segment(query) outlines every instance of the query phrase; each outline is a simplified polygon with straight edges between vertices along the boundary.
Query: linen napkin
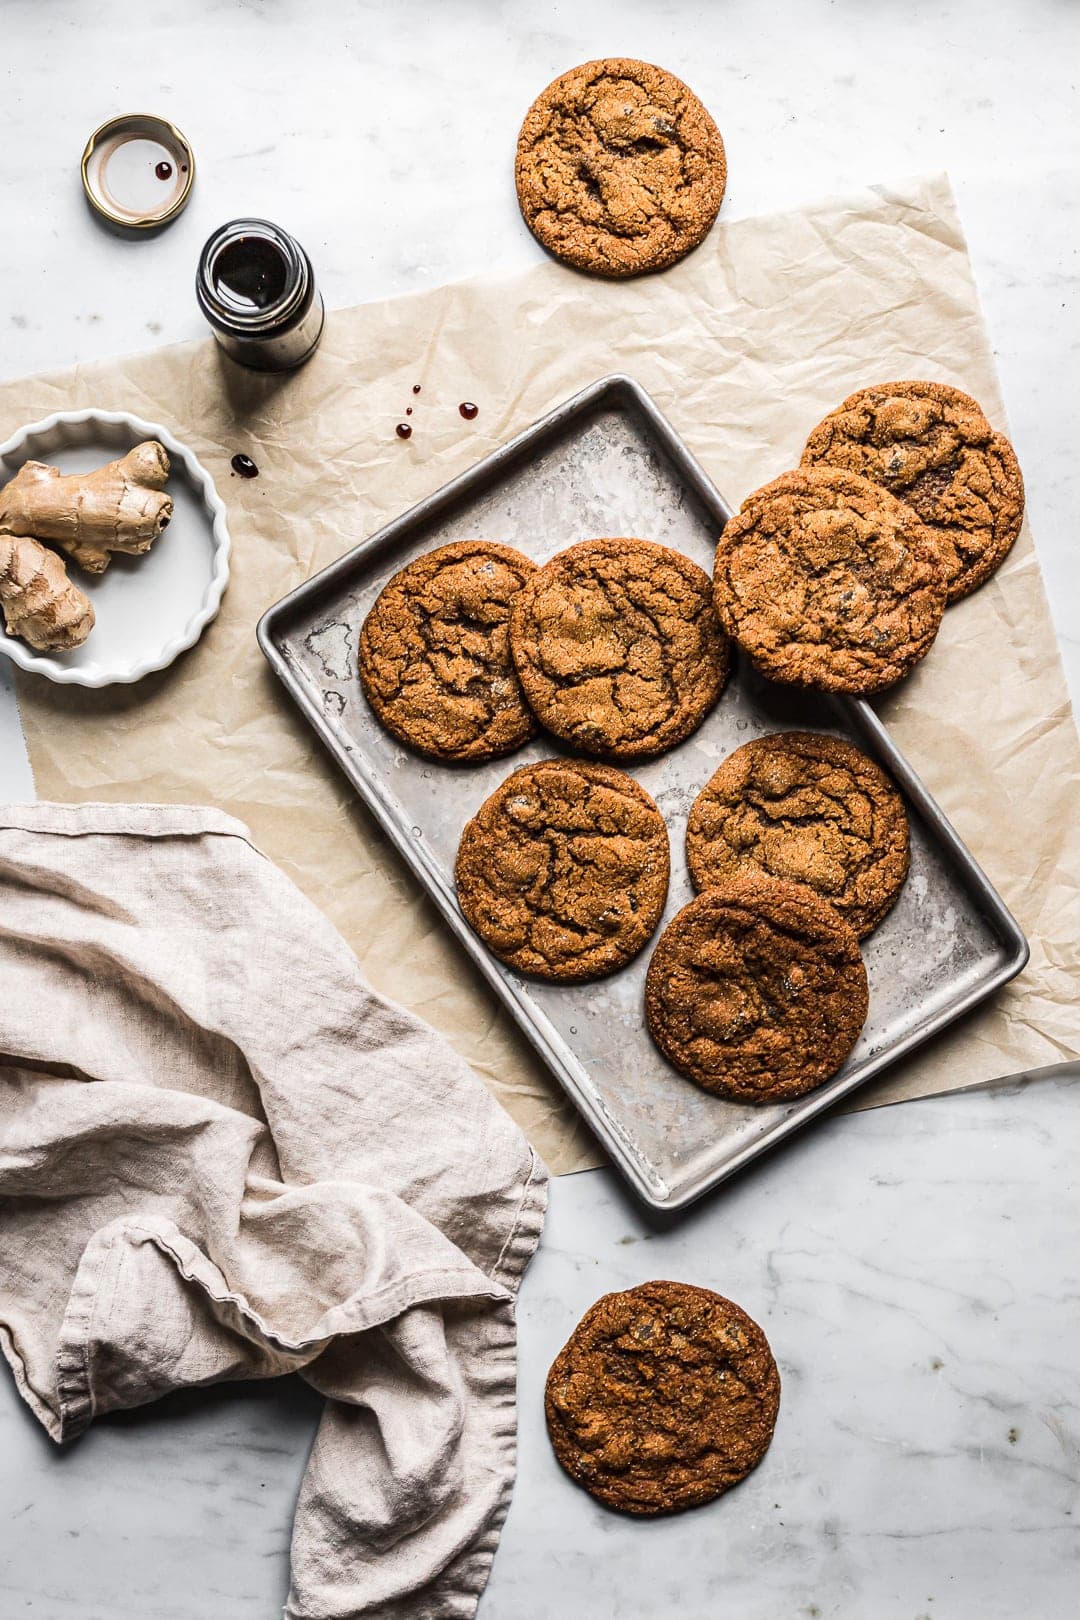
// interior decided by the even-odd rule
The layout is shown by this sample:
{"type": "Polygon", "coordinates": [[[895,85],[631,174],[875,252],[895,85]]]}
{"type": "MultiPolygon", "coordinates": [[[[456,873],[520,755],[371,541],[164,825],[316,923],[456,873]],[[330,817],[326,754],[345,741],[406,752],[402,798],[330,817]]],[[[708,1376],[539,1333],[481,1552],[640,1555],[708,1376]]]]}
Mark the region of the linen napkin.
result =
{"type": "Polygon", "coordinates": [[[190,807],[42,804],[0,810],[0,1344],[26,1401],[56,1441],[72,1440],[98,1413],[144,1403],[178,1387],[297,1371],[328,1398],[296,1506],[287,1619],[472,1617],[489,1569],[512,1488],[515,1453],[515,1292],[543,1225],[547,1173],[514,1123],[440,1036],[369,989],[346,943],[227,815],[190,807]]]}

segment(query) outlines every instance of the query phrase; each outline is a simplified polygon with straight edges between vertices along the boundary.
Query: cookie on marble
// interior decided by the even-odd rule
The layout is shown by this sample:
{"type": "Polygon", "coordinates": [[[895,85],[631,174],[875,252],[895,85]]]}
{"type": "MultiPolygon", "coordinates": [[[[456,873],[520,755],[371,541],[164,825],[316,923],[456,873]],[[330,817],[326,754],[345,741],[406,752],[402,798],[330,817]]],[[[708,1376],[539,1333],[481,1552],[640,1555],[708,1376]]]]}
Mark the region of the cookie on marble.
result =
{"type": "Polygon", "coordinates": [[[700,894],[677,914],[658,939],[646,976],[645,1007],[648,1027],[659,1049],[678,1070],[710,1091],[743,1103],[789,1101],[819,1086],[839,1069],[858,1039],[868,1008],[867,978],[854,931],[837,911],[805,886],[746,872],[700,894]]]}
{"type": "Polygon", "coordinates": [[[621,770],[592,762],[555,758],[519,768],[487,799],[462,833],[456,865],[457,892],[464,916],[493,952],[517,971],[559,983],[604,976],[629,961],[652,936],[664,908],[669,878],[669,841],[664,820],[649,794],[621,770]]]}
{"type": "Polygon", "coordinates": [[[588,62],[561,75],[540,94],[526,115],[518,140],[515,168],[516,190],[524,219],[541,244],[561,260],[581,270],[614,278],[667,268],[697,246],[710,230],[722,202],[726,181],[726,160],[722,137],[709,113],[686,85],[665,70],[638,60],[611,59],[588,62]]]}
{"type": "Polygon", "coordinates": [[[602,1297],[587,1312],[550,1368],[545,1391],[545,1416],[555,1456],[570,1478],[607,1506],[632,1515],[657,1515],[694,1507],[715,1498],[742,1480],[761,1461],[773,1436],[780,1399],[780,1377],[764,1332],[739,1306],[715,1292],[685,1283],[657,1280],[602,1297]]]}
{"type": "Polygon", "coordinates": [[[1010,440],[994,430],[976,401],[956,388],[935,382],[902,381],[875,385],[852,394],[811,432],[802,456],[803,465],[828,465],[864,476],[912,506],[922,522],[937,538],[946,576],[948,601],[956,601],[982,584],[1000,566],[1020,532],[1024,508],[1023,478],[1010,440]]]}
{"type": "Polygon", "coordinates": [[[723,883],[748,869],[807,886],[839,911],[861,939],[873,930],[895,902],[907,874],[909,842],[907,818],[901,796],[885,772],[855,745],[832,735],[787,732],[757,738],[741,746],[723,762],[695,799],[687,822],[686,849],[691,878],[699,892],[723,883]]]}
{"type": "Polygon", "coordinates": [[[536,723],[524,699],[509,649],[509,621],[512,603],[537,566],[520,552],[495,542],[479,539],[452,543],[422,555],[396,574],[385,586],[364,621],[360,637],[359,672],[366,698],[382,724],[400,741],[440,761],[490,760],[516,749],[536,733],[536,723]]]}
{"type": "Polygon", "coordinates": [[[557,554],[530,578],[515,602],[510,624],[510,645],[526,699],[543,726],[565,742],[589,754],[624,759],[650,757],[685,739],[705,718],[722,691],[729,670],[730,648],[716,615],[708,575],[685,555],[659,544],[635,538],[603,538],[582,542],[557,554]]]}
{"type": "Polygon", "coordinates": [[[940,626],[946,599],[945,576],[936,539],[909,506],[866,478],[824,466],[809,466],[785,474],[750,495],[724,529],[717,548],[714,576],[715,601],[721,621],[763,675],[776,681],[828,691],[868,696],[895,684],[929,651],[940,626]]]}

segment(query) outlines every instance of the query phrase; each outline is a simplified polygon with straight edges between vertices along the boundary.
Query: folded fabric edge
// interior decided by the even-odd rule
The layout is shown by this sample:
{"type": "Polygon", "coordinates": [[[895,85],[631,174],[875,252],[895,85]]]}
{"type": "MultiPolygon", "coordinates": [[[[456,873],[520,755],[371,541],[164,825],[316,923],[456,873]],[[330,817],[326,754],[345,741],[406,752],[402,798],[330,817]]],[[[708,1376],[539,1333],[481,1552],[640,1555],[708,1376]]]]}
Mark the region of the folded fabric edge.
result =
{"type": "MultiPolygon", "coordinates": [[[[490,1469],[502,1482],[494,1508],[481,1535],[449,1564],[432,1588],[419,1597],[419,1608],[393,1606],[386,1619],[473,1620],[490,1572],[512,1498],[517,1463],[517,1341],[514,1305],[521,1279],[539,1243],[547,1207],[548,1174],[538,1155],[530,1150],[530,1164],[511,1227],[490,1278],[470,1266],[460,1274],[440,1270],[424,1280],[420,1295],[435,1299],[491,1299],[494,1307],[485,1322],[488,1395],[498,1414],[491,1432],[490,1469]]],[[[58,1414],[28,1384],[23,1367],[8,1336],[0,1332],[0,1347],[12,1368],[20,1393],[56,1443],[69,1443],[86,1429],[94,1416],[90,1347],[95,1314],[114,1248],[121,1241],[150,1242],[173,1261],[184,1278],[205,1289],[219,1306],[229,1307],[273,1347],[296,1353],[299,1361],[313,1340],[291,1343],[272,1331],[240,1295],[228,1289],[216,1267],[173,1224],[123,1218],[95,1234],[82,1255],[60,1331],[57,1354],[58,1414]]],[[[349,1327],[352,1332],[379,1325],[405,1308],[396,1290],[384,1290],[349,1327]]],[[[285,1607],[285,1620],[309,1620],[299,1609],[285,1607]]]]}
{"type": "MultiPolygon", "coordinates": [[[[493,1427],[490,1463],[492,1472],[503,1476],[500,1491],[485,1528],[469,1547],[453,1558],[431,1586],[379,1610],[365,1610],[363,1620],[474,1620],[480,1599],[487,1584],[512,1499],[517,1467],[517,1342],[515,1304],[520,1281],[539,1243],[547,1208],[549,1177],[544,1163],[533,1150],[531,1166],[513,1225],[492,1275],[512,1293],[510,1301],[495,1308],[486,1319],[487,1342],[482,1352],[488,1359],[487,1391],[501,1418],[493,1427]]],[[[283,1612],[283,1620],[322,1620],[298,1604],[292,1592],[283,1612]]]]}
{"type": "Polygon", "coordinates": [[[236,818],[211,806],[176,804],[126,804],[92,801],[70,805],[52,801],[0,805],[0,829],[71,836],[103,835],[165,837],[195,837],[207,834],[236,836],[255,848],[248,828],[236,818]]]}
{"type": "Polygon", "coordinates": [[[0,1324],[0,1350],[12,1372],[19,1395],[41,1423],[53,1440],[60,1444],[61,1438],[60,1423],[57,1415],[27,1378],[24,1362],[16,1349],[14,1339],[6,1327],[0,1324]]]}
{"type": "MultiPolygon", "coordinates": [[[[412,1307],[439,1300],[507,1299],[506,1291],[463,1257],[460,1269],[441,1268],[399,1281],[364,1300],[351,1299],[327,1312],[313,1328],[312,1335],[290,1340],[269,1326],[241,1293],[231,1289],[217,1266],[171,1222],[123,1216],[92,1235],[80,1259],[58,1337],[56,1360],[58,1413],[46,1421],[37,1400],[28,1402],[57,1442],[66,1443],[85,1431],[95,1414],[90,1357],[101,1292],[120,1243],[150,1243],[171,1260],[184,1280],[198,1286],[215,1304],[237,1332],[302,1365],[333,1338],[346,1333],[360,1333],[379,1326],[412,1307]]],[[[23,1398],[28,1398],[25,1378],[14,1368],[23,1398]]]]}
{"type": "Polygon", "coordinates": [[[530,1170],[523,1188],[515,1219],[491,1274],[493,1280],[508,1289],[516,1297],[524,1273],[539,1243],[547,1210],[549,1181],[548,1169],[535,1150],[530,1147],[530,1170]]]}
{"type": "MultiPolygon", "coordinates": [[[[472,1620],[487,1583],[513,1496],[517,1467],[517,1339],[515,1310],[513,1302],[506,1314],[508,1331],[501,1340],[492,1332],[491,1352],[499,1374],[493,1381],[494,1397],[506,1415],[506,1423],[497,1428],[495,1438],[503,1470],[503,1485],[487,1528],[469,1550],[444,1574],[445,1590],[438,1593],[429,1612],[431,1620],[472,1620]]],[[[548,1202],[548,1171],[535,1151],[515,1223],[494,1273],[510,1289],[515,1301],[523,1274],[539,1243],[548,1202]]],[[[503,1312],[493,1314],[491,1325],[496,1330],[503,1312]]]]}

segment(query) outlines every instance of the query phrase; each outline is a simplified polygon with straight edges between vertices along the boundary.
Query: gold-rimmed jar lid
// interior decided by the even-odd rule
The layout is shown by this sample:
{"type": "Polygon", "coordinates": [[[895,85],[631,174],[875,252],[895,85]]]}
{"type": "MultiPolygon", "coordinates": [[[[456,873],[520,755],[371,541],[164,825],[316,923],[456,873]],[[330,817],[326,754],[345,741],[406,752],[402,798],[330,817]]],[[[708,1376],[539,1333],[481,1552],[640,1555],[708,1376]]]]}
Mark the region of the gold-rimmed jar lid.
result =
{"type": "Polygon", "coordinates": [[[109,119],[91,134],[83,154],[81,165],[82,184],[88,200],[96,212],[111,223],[134,231],[159,228],[177,217],[188,201],[195,175],[194,154],[184,134],[169,121],[150,114],[129,114],[109,119]]]}

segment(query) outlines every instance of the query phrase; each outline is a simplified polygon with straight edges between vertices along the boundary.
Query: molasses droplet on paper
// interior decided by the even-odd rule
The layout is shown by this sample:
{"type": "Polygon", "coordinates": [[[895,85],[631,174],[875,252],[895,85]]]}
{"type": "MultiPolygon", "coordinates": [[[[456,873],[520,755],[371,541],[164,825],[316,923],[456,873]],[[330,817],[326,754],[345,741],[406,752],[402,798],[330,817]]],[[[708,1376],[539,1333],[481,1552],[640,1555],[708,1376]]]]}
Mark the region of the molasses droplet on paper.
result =
{"type": "Polygon", "coordinates": [[[231,467],[235,473],[245,479],[252,479],[259,476],[259,469],[256,463],[246,455],[238,453],[231,458],[231,467]]]}
{"type": "Polygon", "coordinates": [[[459,412],[462,417],[467,420],[474,420],[478,414],[478,406],[474,403],[470,401],[465,401],[459,404],[459,412]]]}
{"type": "Polygon", "coordinates": [[[412,428],[410,424],[406,422],[399,422],[395,430],[398,436],[403,439],[408,439],[412,433],[412,428]]]}

